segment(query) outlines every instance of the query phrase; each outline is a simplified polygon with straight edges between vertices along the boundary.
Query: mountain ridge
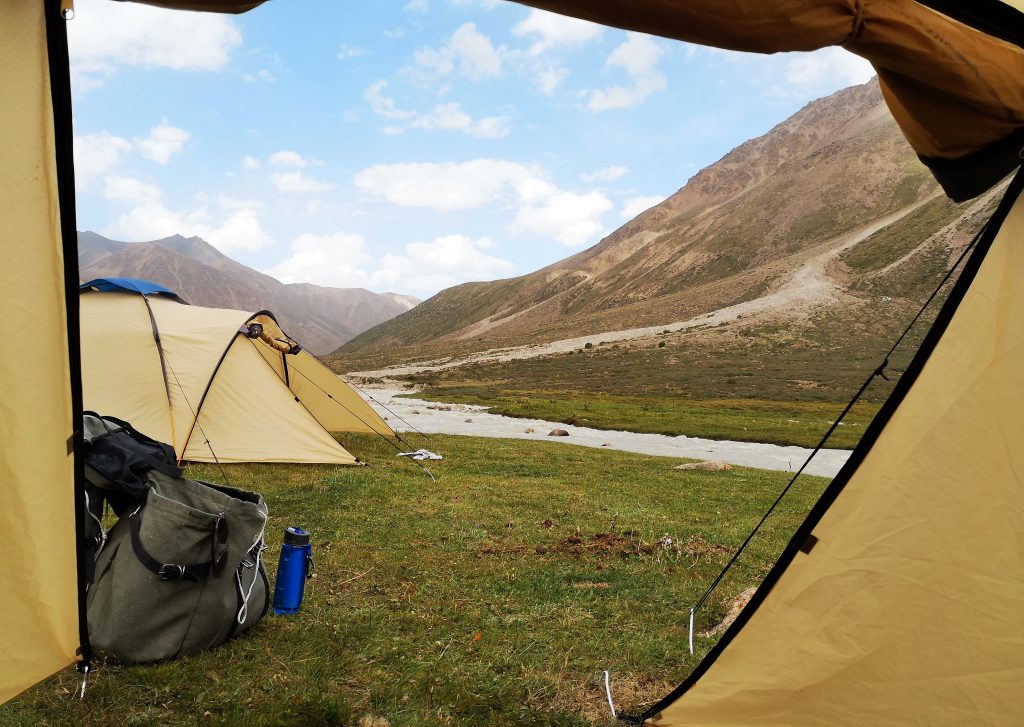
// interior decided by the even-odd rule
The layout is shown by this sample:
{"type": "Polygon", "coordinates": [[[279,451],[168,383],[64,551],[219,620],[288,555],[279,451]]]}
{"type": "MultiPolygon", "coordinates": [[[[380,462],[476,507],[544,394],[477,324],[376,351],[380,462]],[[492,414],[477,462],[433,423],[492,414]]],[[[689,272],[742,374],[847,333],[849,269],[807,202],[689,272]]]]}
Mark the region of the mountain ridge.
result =
{"type": "MultiPolygon", "coordinates": [[[[691,318],[751,300],[784,286],[794,270],[863,226],[895,214],[896,225],[907,224],[898,214],[937,196],[940,189],[910,149],[885,106],[876,80],[815,100],[756,139],[746,141],[694,176],[672,196],[637,216],[587,249],[527,275],[488,283],[469,283],[447,289],[414,309],[355,337],[336,352],[341,368],[353,368],[572,338],[587,334],[665,324],[691,318]]],[[[844,285],[841,261],[830,263],[841,289],[844,285]]],[[[944,201],[943,215],[952,214],[955,206],[944,201]]]]}
{"type": "Polygon", "coordinates": [[[409,309],[420,301],[412,297],[393,293],[378,294],[361,288],[333,288],[305,283],[286,284],[233,260],[199,237],[174,236],[146,242],[123,242],[110,239],[91,231],[79,232],[80,278],[84,281],[101,277],[136,277],[151,280],[175,291],[190,303],[210,307],[273,311],[286,331],[314,354],[326,354],[361,332],[409,309]]]}

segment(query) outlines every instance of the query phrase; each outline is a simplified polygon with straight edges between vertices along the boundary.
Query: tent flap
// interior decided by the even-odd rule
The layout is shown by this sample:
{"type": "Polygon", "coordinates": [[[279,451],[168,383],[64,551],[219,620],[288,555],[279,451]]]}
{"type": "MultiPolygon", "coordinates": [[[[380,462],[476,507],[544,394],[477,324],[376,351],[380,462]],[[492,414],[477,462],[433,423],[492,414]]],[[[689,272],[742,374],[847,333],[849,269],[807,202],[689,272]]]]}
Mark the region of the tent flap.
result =
{"type": "Polygon", "coordinates": [[[4,309],[5,335],[26,345],[0,345],[0,529],[3,533],[4,552],[0,565],[0,704],[76,660],[80,643],[72,421],[74,414],[61,226],[63,209],[59,203],[54,111],[52,102],[44,4],[38,0],[7,0],[0,4],[0,72],[5,102],[0,108],[0,157],[5,162],[0,180],[0,196],[5,202],[0,228],[7,264],[0,268],[0,304],[4,309]]]}
{"type": "Polygon", "coordinates": [[[1018,175],[921,349],[880,414],[749,605],[687,682],[651,711],[657,725],[762,725],[1019,724],[1020,685],[1024,682],[1024,492],[1019,474],[1024,471],[1024,250],[1024,202],[1020,197],[1024,176],[1018,175]],[[804,555],[797,548],[807,534],[816,537],[815,549],[804,555]]]}

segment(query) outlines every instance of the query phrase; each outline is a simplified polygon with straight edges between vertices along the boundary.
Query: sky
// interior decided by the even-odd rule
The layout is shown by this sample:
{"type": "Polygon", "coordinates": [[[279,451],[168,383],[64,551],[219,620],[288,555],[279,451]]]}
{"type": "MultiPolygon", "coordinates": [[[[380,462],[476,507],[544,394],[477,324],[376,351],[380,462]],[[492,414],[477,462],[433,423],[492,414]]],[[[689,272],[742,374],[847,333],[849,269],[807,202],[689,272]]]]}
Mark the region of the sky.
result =
{"type": "Polygon", "coordinates": [[[867,80],[874,74],[867,62],[836,47],[808,54],[751,55],[707,48],[590,24],[499,0],[383,0],[367,3],[303,0],[273,0],[241,17],[171,11],[108,0],[76,0],[76,17],[69,23],[79,228],[124,241],[148,241],[176,234],[201,236],[230,257],[281,280],[428,297],[454,284],[523,275],[581,251],[682,187],[690,177],[744,141],[764,133],[814,99],[867,80]]]}

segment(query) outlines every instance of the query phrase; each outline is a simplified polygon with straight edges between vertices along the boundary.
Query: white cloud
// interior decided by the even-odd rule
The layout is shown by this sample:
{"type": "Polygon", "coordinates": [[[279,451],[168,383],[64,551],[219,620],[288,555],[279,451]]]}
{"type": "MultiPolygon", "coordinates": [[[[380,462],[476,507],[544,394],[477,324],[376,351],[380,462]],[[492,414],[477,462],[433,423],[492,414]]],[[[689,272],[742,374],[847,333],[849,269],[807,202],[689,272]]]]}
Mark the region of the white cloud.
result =
{"type": "Polygon", "coordinates": [[[80,0],[74,22],[68,24],[69,48],[73,78],[79,92],[100,86],[121,67],[163,68],[192,71],[220,71],[227,65],[231,52],[242,43],[241,33],[229,17],[220,14],[179,12],[131,3],[95,2],[80,0]]]}
{"type": "Polygon", "coordinates": [[[338,233],[330,235],[316,235],[307,233],[295,238],[291,244],[291,256],[265,272],[285,283],[304,282],[337,287],[366,287],[370,281],[365,270],[373,263],[365,248],[365,238],[355,234],[338,233]]]}
{"type": "Polygon", "coordinates": [[[449,0],[450,3],[457,6],[478,6],[484,9],[490,10],[498,5],[498,0],[449,0]]]}
{"type": "Polygon", "coordinates": [[[458,60],[460,75],[472,80],[480,80],[499,77],[502,71],[501,64],[501,58],[488,37],[478,31],[474,23],[466,23],[458,28],[452,36],[449,42],[449,47],[458,60]]]}
{"type": "Polygon", "coordinates": [[[272,174],[272,180],[279,191],[289,193],[316,193],[328,191],[334,188],[334,185],[328,182],[312,178],[300,171],[278,173],[272,174]]]}
{"type": "Polygon", "coordinates": [[[838,47],[831,47],[811,53],[793,54],[787,65],[786,72],[786,86],[774,89],[783,95],[814,96],[852,85],[865,83],[876,74],[869,61],[838,47]]]}
{"type": "Polygon", "coordinates": [[[459,27],[441,48],[421,48],[414,53],[414,65],[403,69],[404,73],[415,82],[422,85],[432,85],[437,81],[454,73],[473,81],[479,81],[502,76],[501,54],[494,46],[488,36],[478,31],[474,23],[466,23],[459,27]]]}
{"type": "Polygon", "coordinates": [[[532,75],[535,81],[537,88],[545,95],[551,96],[560,84],[568,77],[569,73],[568,69],[564,67],[556,65],[552,65],[547,67],[535,69],[532,75]]]}
{"type": "Polygon", "coordinates": [[[261,82],[266,82],[270,83],[276,81],[276,78],[270,70],[266,69],[261,69],[255,74],[247,74],[243,76],[243,80],[250,83],[261,82]]]}
{"type": "Polygon", "coordinates": [[[403,8],[406,12],[410,12],[423,14],[429,12],[429,4],[428,0],[410,0],[403,8]]]}
{"type": "Polygon", "coordinates": [[[476,120],[462,110],[460,104],[452,102],[435,106],[432,112],[421,113],[399,109],[394,99],[383,95],[388,81],[381,79],[372,84],[364,93],[364,97],[377,115],[394,122],[381,130],[387,134],[401,134],[408,128],[458,131],[477,138],[498,139],[505,138],[509,132],[506,117],[486,117],[476,120]]]}
{"type": "Polygon", "coordinates": [[[418,242],[407,245],[402,255],[387,254],[382,258],[379,269],[372,276],[373,285],[378,289],[397,290],[423,295],[430,295],[442,289],[466,282],[491,280],[514,273],[515,267],[511,262],[484,251],[494,248],[494,243],[486,237],[475,240],[464,235],[454,234],[438,237],[430,242],[418,242]]]}
{"type": "Polygon", "coordinates": [[[360,190],[386,199],[394,204],[405,207],[423,207],[445,212],[477,208],[494,201],[502,194],[525,184],[539,176],[539,172],[516,162],[488,159],[478,159],[461,163],[409,163],[372,166],[356,174],[354,182],[360,190]]]}
{"type": "Polygon", "coordinates": [[[505,138],[509,132],[507,121],[504,117],[486,117],[475,121],[467,114],[462,111],[458,103],[449,103],[436,106],[432,113],[418,116],[408,124],[412,128],[451,130],[460,131],[474,137],[480,138],[497,139],[505,138]]]}
{"type": "Polygon", "coordinates": [[[205,206],[190,210],[173,211],[164,204],[160,188],[134,178],[111,175],[105,178],[105,196],[112,201],[123,202],[131,207],[104,232],[117,239],[145,241],[163,238],[176,234],[200,236],[224,252],[243,250],[254,251],[270,245],[274,242],[263,229],[260,217],[260,203],[249,200],[236,200],[221,197],[220,203],[228,215],[217,221],[205,206]]]}
{"type": "Polygon", "coordinates": [[[160,189],[154,185],[135,178],[116,175],[110,175],[104,178],[105,186],[104,195],[107,199],[134,204],[145,204],[159,201],[161,197],[160,189]]]}
{"type": "Polygon", "coordinates": [[[591,91],[588,109],[597,112],[612,109],[629,108],[640,104],[650,95],[667,87],[667,78],[656,69],[657,62],[663,51],[662,47],[651,38],[639,33],[629,32],[627,36],[627,40],[613,50],[606,63],[607,68],[617,67],[625,70],[632,84],[628,86],[618,85],[591,91]]]}
{"type": "Polygon", "coordinates": [[[414,112],[399,110],[396,106],[394,99],[387,97],[383,93],[388,84],[386,80],[380,79],[369,86],[364,93],[364,98],[369,104],[374,113],[385,118],[392,119],[408,119],[415,116],[414,112]]]}
{"type": "Polygon", "coordinates": [[[516,37],[528,37],[536,39],[527,52],[531,55],[539,55],[550,49],[560,47],[577,47],[600,37],[604,29],[601,25],[537,9],[532,9],[526,19],[514,26],[512,32],[516,37]]]}
{"type": "Polygon", "coordinates": [[[513,225],[513,229],[526,230],[555,239],[567,246],[574,247],[595,242],[603,233],[602,215],[613,207],[609,199],[599,192],[581,194],[559,191],[543,195],[541,199],[528,202],[522,206],[513,225]]]}
{"type": "Polygon", "coordinates": [[[73,143],[76,186],[81,190],[87,188],[93,180],[119,165],[124,155],[131,151],[132,145],[127,139],[104,132],[74,137],[73,143]]]}
{"type": "Polygon", "coordinates": [[[263,166],[259,159],[249,155],[244,155],[241,161],[242,167],[247,170],[252,170],[259,169],[263,166]]]}
{"type": "Polygon", "coordinates": [[[665,200],[663,196],[645,196],[643,197],[635,197],[627,200],[620,211],[620,216],[624,219],[632,219],[653,206],[665,200]]]}
{"type": "Polygon", "coordinates": [[[322,165],[321,161],[314,159],[308,159],[303,157],[294,151],[288,150],[282,150],[271,155],[268,160],[271,165],[278,166],[285,166],[299,168],[304,168],[313,165],[322,165]]]}
{"type": "Polygon", "coordinates": [[[183,149],[185,144],[191,137],[191,133],[183,129],[168,125],[165,121],[151,130],[148,137],[134,139],[135,145],[141,155],[162,165],[166,165],[174,154],[178,153],[183,149]]]}
{"type": "Polygon", "coordinates": [[[546,179],[545,174],[538,168],[504,160],[479,159],[461,163],[414,163],[371,166],[357,174],[354,181],[357,187],[364,192],[383,198],[398,206],[428,208],[443,212],[476,208],[501,201],[514,206],[517,214],[511,228],[515,231],[526,231],[556,240],[568,246],[575,246],[594,241],[603,231],[602,215],[612,208],[612,203],[600,192],[576,193],[562,190],[546,179]]]}
{"type": "Polygon", "coordinates": [[[360,46],[355,46],[343,43],[339,46],[338,57],[341,60],[345,60],[367,55],[368,51],[364,48],[360,46]]]}
{"type": "Polygon", "coordinates": [[[441,289],[472,280],[488,280],[514,272],[514,266],[508,261],[487,252],[494,248],[494,243],[486,237],[475,240],[460,234],[440,236],[429,242],[416,242],[406,245],[401,254],[387,253],[375,262],[362,235],[339,232],[328,235],[303,234],[291,241],[291,256],[264,272],[284,282],[304,282],[337,287],[360,287],[430,295],[441,289]]]}
{"type": "Polygon", "coordinates": [[[610,182],[620,178],[630,172],[627,167],[619,165],[614,165],[602,168],[589,173],[584,173],[579,176],[581,180],[588,183],[599,182],[610,182]]]}

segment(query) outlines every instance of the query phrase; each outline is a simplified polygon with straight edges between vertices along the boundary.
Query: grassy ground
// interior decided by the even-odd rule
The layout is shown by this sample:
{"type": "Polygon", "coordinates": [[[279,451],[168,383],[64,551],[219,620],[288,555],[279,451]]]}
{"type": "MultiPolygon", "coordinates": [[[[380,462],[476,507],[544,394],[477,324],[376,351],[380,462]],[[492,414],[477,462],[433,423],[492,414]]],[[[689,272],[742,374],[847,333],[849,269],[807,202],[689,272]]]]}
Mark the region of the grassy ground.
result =
{"type": "MultiPolygon", "coordinates": [[[[697,655],[687,655],[687,607],[699,595],[784,485],[786,474],[743,469],[714,473],[672,471],[673,460],[545,443],[434,436],[429,446],[447,456],[433,465],[436,483],[373,437],[345,437],[349,447],[372,464],[363,468],[281,465],[229,465],[231,483],[264,492],[270,507],[270,569],[273,574],[283,528],[298,523],[312,530],[318,572],[298,617],[268,616],[248,634],[210,652],[155,666],[97,665],[85,702],[71,697],[78,682],[74,671],[64,671],[0,708],[2,725],[348,725],[375,714],[395,725],[584,725],[607,721],[600,671],[610,669],[619,710],[638,711],[677,684],[711,646],[711,639],[696,638],[697,655]]],[[[720,619],[725,601],[761,579],[822,488],[824,479],[803,479],[698,617],[698,632],[720,619]]],[[[219,481],[215,467],[197,466],[189,473],[219,481]]]]}
{"type": "MultiPolygon", "coordinates": [[[[671,397],[644,398],[606,395],[596,396],[559,392],[512,391],[481,387],[436,387],[411,395],[415,398],[456,403],[488,405],[492,413],[515,417],[532,418],[602,429],[703,437],[713,439],[760,442],[815,447],[845,404],[836,402],[781,402],[766,400],[729,399],[679,399],[671,397]]],[[[829,440],[828,447],[853,448],[878,409],[878,404],[862,403],[852,410],[829,440]]]]}

